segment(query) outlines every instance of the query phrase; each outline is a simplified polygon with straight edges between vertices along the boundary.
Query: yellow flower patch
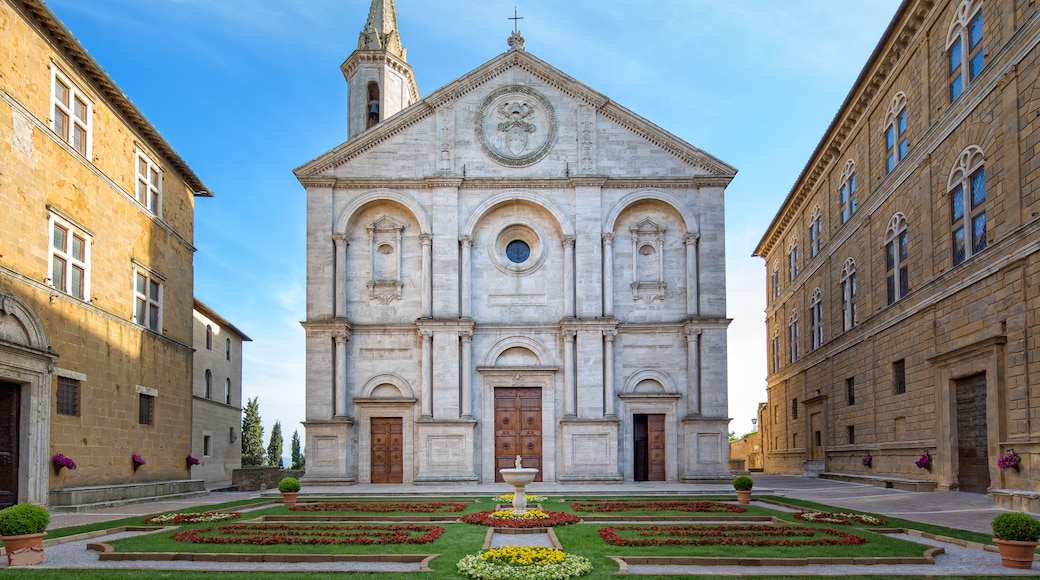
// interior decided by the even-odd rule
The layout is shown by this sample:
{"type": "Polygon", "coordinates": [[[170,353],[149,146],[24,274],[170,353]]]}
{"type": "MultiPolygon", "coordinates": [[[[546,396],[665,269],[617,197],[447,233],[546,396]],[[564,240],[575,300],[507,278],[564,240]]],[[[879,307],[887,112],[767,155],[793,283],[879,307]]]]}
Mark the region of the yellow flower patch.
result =
{"type": "Polygon", "coordinates": [[[536,509],[528,510],[523,514],[512,509],[507,509],[505,510],[498,510],[491,513],[492,518],[505,519],[540,519],[550,517],[544,511],[536,509]]]}
{"type": "Polygon", "coordinates": [[[481,559],[486,562],[501,565],[526,566],[542,566],[559,564],[563,562],[565,558],[564,552],[553,548],[508,546],[504,547],[489,549],[482,554],[481,559]]]}

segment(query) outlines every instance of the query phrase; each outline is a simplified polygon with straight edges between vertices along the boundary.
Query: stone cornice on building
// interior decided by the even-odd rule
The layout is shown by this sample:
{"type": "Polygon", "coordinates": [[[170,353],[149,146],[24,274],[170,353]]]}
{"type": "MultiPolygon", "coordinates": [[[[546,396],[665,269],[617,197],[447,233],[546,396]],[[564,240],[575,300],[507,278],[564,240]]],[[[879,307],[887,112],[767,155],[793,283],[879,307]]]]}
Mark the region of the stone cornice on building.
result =
{"type": "Polygon", "coordinates": [[[918,34],[926,21],[928,13],[934,5],[934,0],[904,0],[864,66],[834,118],[777,212],[752,255],[754,257],[765,257],[777,242],[796,213],[793,209],[799,207],[813,191],[816,184],[833,162],[839,161],[846,140],[852,133],[870,107],[871,103],[908,49],[914,36],[918,34]]]}
{"type": "Polygon", "coordinates": [[[112,107],[113,111],[129,126],[146,139],[170,164],[179,174],[196,196],[212,198],[213,194],[180,156],[121,90],[101,67],[87,52],[42,0],[12,0],[12,3],[21,8],[66,57],[70,59],[112,107]]]}
{"type": "Polygon", "coordinates": [[[573,98],[594,107],[598,113],[665,151],[691,166],[700,168],[717,177],[734,177],[737,170],[632,112],[566,74],[526,52],[520,51],[509,51],[494,58],[367,131],[360,133],[344,143],[295,169],[294,173],[302,181],[307,178],[321,177],[336,167],[353,159],[418,122],[434,114],[437,108],[454,102],[512,68],[519,68],[573,98]]]}
{"type": "Polygon", "coordinates": [[[483,178],[435,177],[419,179],[376,179],[336,178],[325,176],[312,177],[300,177],[299,182],[306,188],[326,188],[362,190],[383,189],[406,190],[425,189],[439,187],[498,190],[505,189],[573,189],[579,187],[597,187],[605,189],[677,189],[726,188],[734,176],[697,176],[685,178],[622,178],[618,179],[602,176],[578,176],[563,178],[483,178]]]}
{"type": "Polygon", "coordinates": [[[380,50],[358,50],[350,54],[341,65],[340,69],[345,78],[349,78],[361,64],[376,64],[383,65],[399,73],[408,80],[407,84],[410,96],[413,101],[420,101],[420,96],[412,68],[406,61],[386,51],[380,50]]]}

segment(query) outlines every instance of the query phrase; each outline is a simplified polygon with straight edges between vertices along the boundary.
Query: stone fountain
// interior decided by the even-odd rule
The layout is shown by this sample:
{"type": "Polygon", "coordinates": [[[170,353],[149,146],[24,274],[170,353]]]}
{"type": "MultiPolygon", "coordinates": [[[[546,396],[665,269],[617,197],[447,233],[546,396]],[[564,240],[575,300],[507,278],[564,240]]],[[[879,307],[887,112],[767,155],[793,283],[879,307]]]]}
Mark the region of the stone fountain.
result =
{"type": "Polygon", "coordinates": [[[527,505],[525,487],[529,484],[533,482],[539,470],[536,468],[523,468],[521,456],[517,455],[514,468],[503,468],[499,470],[505,482],[511,484],[514,488],[514,493],[512,505],[514,512],[522,514],[527,513],[527,505]]]}

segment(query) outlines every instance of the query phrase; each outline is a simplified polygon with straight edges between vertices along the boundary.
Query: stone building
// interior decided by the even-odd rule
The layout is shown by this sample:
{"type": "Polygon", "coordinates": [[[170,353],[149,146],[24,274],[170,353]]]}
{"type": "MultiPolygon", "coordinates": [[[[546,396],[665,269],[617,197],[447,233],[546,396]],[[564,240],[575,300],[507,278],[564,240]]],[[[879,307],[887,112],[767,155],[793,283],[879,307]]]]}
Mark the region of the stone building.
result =
{"type": "Polygon", "coordinates": [[[1000,505],[1040,511],[1040,378],[1037,367],[1040,298],[1040,8],[1032,2],[980,0],[906,0],[901,6],[754,252],[767,267],[768,406],[760,416],[768,472],[813,473],[909,488],[989,492],[1000,505]],[[1002,470],[997,462],[1001,456],[1021,457],[1020,465],[1002,470]]]}
{"type": "Polygon", "coordinates": [[[190,482],[185,459],[191,451],[192,373],[193,227],[195,198],[212,196],[203,183],[40,0],[0,0],[0,169],[0,463],[0,505],[23,502],[54,505],[87,503],[201,489],[201,482],[190,482]],[[74,461],[78,469],[54,468],[51,457],[60,453],[74,461]],[[135,470],[131,454],[138,454],[146,463],[135,470]]]}
{"type": "Polygon", "coordinates": [[[231,481],[233,470],[241,467],[242,381],[243,343],[251,340],[247,335],[196,298],[193,311],[193,366],[192,442],[191,455],[201,463],[191,468],[192,477],[210,483],[231,481]]]}
{"type": "Polygon", "coordinates": [[[340,67],[348,85],[348,141],[295,170],[307,198],[306,431],[307,481],[345,483],[494,482],[518,454],[546,482],[728,479],[724,214],[724,192],[736,170],[652,124],[528,53],[518,32],[509,39],[509,50],[422,99],[399,36],[393,1],[375,0],[356,49],[340,67]]]}

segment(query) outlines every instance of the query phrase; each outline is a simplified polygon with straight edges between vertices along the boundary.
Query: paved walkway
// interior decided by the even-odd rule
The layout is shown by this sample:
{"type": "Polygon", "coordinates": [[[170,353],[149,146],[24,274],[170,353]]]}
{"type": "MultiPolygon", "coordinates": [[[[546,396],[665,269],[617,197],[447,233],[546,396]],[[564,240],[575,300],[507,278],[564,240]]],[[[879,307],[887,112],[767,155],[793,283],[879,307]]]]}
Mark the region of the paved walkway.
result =
{"type": "MultiPolygon", "coordinates": [[[[960,492],[910,492],[845,482],[789,476],[759,475],[755,475],[755,495],[773,495],[810,500],[842,508],[866,511],[899,518],[990,534],[989,522],[1001,511],[986,495],[960,492]]],[[[78,512],[53,511],[50,529],[147,515],[154,513],[254,498],[278,499],[277,491],[255,492],[222,492],[202,497],[103,508],[78,512]]],[[[623,484],[582,485],[538,483],[530,485],[527,492],[541,495],[573,497],[596,495],[628,496],[732,494],[732,488],[727,485],[643,482],[623,484]]],[[[302,496],[380,497],[399,496],[494,496],[512,491],[510,486],[503,484],[424,486],[357,485],[340,487],[304,488],[302,496]]],[[[929,566],[924,574],[1004,574],[996,554],[945,546],[949,555],[938,558],[936,566],[929,566]]],[[[774,570],[727,567],[686,569],[680,570],[631,568],[630,573],[661,575],[684,573],[735,575],[748,573],[786,575],[848,575],[849,569],[838,570],[809,566],[774,570]]],[[[73,542],[58,550],[48,547],[46,566],[75,568],[104,566],[94,554],[73,542]]],[[[879,565],[856,569],[857,574],[915,574],[917,570],[883,571],[879,565]]],[[[186,563],[182,569],[218,570],[213,562],[186,563]]],[[[250,570],[281,570],[277,564],[265,564],[250,570]]],[[[154,562],[154,567],[169,568],[170,562],[154,562]]],[[[1040,575],[1040,567],[1025,574],[1040,575]]],[[[5,558],[0,564],[0,569],[7,566],[5,558]]]]}

